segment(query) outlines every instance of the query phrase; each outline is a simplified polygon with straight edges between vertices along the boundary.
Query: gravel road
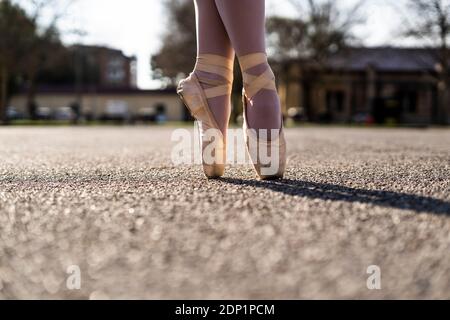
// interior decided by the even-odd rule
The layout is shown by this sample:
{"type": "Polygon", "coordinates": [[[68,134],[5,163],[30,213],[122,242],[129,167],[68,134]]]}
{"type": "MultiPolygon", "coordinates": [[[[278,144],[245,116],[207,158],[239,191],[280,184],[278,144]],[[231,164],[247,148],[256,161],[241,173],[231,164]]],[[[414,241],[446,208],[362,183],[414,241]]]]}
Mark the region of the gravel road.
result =
{"type": "Polygon", "coordinates": [[[114,299],[118,298],[205,299],[389,298],[450,298],[450,129],[360,129],[317,127],[287,130],[289,163],[285,181],[257,182],[250,167],[230,166],[224,179],[207,182],[198,166],[173,166],[170,160],[172,128],[166,127],[68,127],[40,128],[12,127],[0,129],[0,298],[114,299]],[[368,290],[366,283],[368,266],[377,265],[381,272],[381,290],[368,290]],[[67,289],[67,279],[74,280],[67,272],[70,266],[79,266],[82,288],[74,290],[67,289]]]}

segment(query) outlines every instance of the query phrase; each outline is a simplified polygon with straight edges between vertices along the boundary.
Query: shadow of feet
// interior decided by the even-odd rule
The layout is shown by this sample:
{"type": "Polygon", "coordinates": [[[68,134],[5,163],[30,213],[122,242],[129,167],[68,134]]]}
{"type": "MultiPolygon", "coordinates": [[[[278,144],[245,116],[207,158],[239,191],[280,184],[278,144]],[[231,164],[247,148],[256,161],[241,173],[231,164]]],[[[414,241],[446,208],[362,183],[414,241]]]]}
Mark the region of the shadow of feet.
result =
{"type": "Polygon", "coordinates": [[[450,202],[430,197],[389,191],[372,190],[352,188],[345,186],[296,180],[289,179],[274,181],[269,181],[247,180],[231,178],[221,178],[220,180],[224,182],[236,185],[241,185],[266,189],[292,196],[305,197],[312,199],[366,203],[375,205],[400,209],[411,210],[418,212],[423,212],[444,215],[450,215],[450,202]]]}

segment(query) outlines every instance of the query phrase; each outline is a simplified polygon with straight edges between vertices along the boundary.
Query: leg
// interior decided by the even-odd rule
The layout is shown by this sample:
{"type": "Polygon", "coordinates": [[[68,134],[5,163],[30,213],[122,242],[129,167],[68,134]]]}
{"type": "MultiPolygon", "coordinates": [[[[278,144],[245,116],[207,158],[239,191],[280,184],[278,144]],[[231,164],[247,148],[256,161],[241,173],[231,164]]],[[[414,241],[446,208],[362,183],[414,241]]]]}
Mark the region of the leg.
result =
{"type": "MultiPolygon", "coordinates": [[[[198,57],[202,54],[212,54],[222,56],[229,59],[234,59],[235,54],[231,43],[217,9],[214,0],[195,0],[196,15],[197,21],[197,45],[198,57]]],[[[231,112],[230,96],[221,96],[208,99],[209,106],[222,132],[225,134],[228,124],[231,112]]],[[[211,81],[220,80],[217,75],[201,71],[194,70],[202,79],[206,79],[211,81]]],[[[201,85],[206,89],[210,87],[207,82],[201,85]]]]}
{"type": "MultiPolygon", "coordinates": [[[[221,17],[238,57],[243,57],[250,54],[266,52],[265,39],[265,0],[215,0],[218,9],[221,17]]],[[[281,112],[280,101],[277,93],[273,90],[262,89],[249,99],[248,104],[247,113],[249,126],[254,129],[279,129],[281,126],[281,112]]],[[[244,72],[252,75],[259,76],[270,68],[266,60],[257,65],[252,67],[244,72]]],[[[242,61],[240,60],[242,69],[242,61]]]]}

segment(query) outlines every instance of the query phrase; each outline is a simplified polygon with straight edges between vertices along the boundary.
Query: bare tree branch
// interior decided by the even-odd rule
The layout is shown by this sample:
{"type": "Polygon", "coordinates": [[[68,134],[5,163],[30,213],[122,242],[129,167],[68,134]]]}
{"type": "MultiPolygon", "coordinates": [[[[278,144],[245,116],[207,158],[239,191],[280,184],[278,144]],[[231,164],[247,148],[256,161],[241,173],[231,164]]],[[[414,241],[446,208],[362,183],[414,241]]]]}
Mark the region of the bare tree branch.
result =
{"type": "Polygon", "coordinates": [[[296,57],[303,57],[313,59],[320,63],[331,53],[343,48],[356,41],[356,37],[353,34],[353,27],[365,21],[364,17],[361,14],[361,9],[367,0],[362,0],[348,10],[344,10],[339,6],[343,2],[329,0],[325,1],[315,0],[288,0],[288,2],[298,13],[298,18],[290,19],[275,17],[269,18],[268,23],[268,39],[273,51],[276,52],[276,56],[280,58],[296,57]]]}

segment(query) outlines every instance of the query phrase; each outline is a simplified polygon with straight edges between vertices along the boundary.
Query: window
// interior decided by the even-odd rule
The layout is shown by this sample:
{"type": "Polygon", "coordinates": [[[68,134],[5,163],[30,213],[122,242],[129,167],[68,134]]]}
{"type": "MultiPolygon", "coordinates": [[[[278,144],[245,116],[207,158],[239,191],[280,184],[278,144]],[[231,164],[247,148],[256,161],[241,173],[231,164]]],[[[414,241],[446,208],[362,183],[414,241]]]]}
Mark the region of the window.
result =
{"type": "Polygon", "coordinates": [[[126,76],[125,69],[125,65],[123,59],[119,57],[113,57],[108,61],[107,66],[107,73],[108,81],[111,83],[119,83],[123,82],[126,76]]]}

